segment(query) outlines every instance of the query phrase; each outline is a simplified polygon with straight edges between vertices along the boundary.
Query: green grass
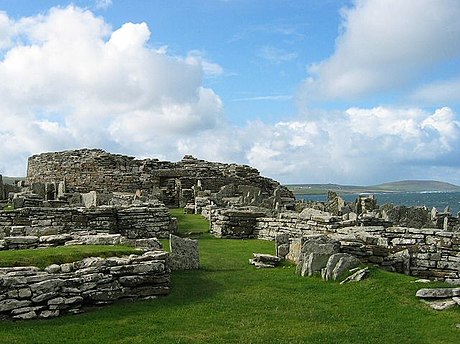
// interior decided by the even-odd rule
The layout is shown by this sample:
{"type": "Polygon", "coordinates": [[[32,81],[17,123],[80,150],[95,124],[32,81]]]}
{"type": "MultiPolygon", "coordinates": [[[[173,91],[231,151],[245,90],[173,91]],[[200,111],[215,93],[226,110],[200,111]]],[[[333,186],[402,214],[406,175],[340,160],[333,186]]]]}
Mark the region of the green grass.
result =
{"type": "Polygon", "coordinates": [[[180,208],[170,209],[171,215],[177,219],[178,223],[178,230],[179,234],[195,234],[209,232],[209,224],[207,220],[202,216],[198,214],[184,214],[184,210],[180,208]]]}
{"type": "Polygon", "coordinates": [[[138,254],[141,252],[133,248],[125,246],[95,245],[79,245],[75,246],[69,246],[55,247],[40,249],[32,249],[14,250],[0,251],[0,267],[17,266],[36,266],[42,268],[52,264],[59,264],[72,262],[80,260],[86,257],[96,256],[101,257],[119,256],[133,254],[138,254]]]}
{"type": "Polygon", "coordinates": [[[294,274],[294,266],[287,264],[276,269],[258,270],[247,263],[253,252],[274,253],[274,242],[254,240],[234,240],[214,239],[207,235],[200,238],[199,242],[202,270],[173,272],[171,295],[155,300],[119,303],[83,314],[52,319],[15,322],[7,321],[0,322],[0,343],[230,343],[458,343],[460,339],[460,329],[455,328],[455,324],[460,323],[460,313],[459,308],[442,312],[431,310],[415,297],[416,290],[425,287],[411,283],[414,278],[372,268],[370,278],[362,282],[342,286],[335,282],[325,282],[318,278],[303,278],[294,274]]]}

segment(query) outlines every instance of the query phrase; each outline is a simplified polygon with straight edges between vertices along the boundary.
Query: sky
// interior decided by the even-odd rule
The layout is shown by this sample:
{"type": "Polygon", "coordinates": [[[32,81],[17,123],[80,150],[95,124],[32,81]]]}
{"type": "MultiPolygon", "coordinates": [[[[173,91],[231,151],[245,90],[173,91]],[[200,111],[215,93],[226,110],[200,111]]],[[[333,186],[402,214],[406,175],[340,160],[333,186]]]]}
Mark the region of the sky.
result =
{"type": "Polygon", "coordinates": [[[206,160],[247,164],[257,168],[264,175],[286,183],[330,183],[369,185],[406,179],[437,180],[460,184],[460,0],[167,0],[94,0],[56,1],[0,0],[0,174],[7,176],[25,176],[28,156],[44,152],[83,148],[101,148],[109,152],[144,158],[178,161],[187,153],[206,160]]]}

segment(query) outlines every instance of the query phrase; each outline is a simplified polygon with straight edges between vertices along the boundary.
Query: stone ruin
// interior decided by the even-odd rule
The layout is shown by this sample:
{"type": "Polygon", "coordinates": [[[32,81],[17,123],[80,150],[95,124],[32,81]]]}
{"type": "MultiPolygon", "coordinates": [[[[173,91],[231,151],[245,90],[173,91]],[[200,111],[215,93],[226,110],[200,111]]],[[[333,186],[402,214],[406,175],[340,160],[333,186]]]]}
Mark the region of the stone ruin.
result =
{"type": "Polygon", "coordinates": [[[340,275],[336,271],[342,272],[341,268],[335,266],[346,266],[345,261],[356,263],[356,259],[365,264],[376,264],[388,270],[429,279],[446,281],[453,284],[460,284],[460,241],[459,218],[452,215],[447,209],[443,212],[422,207],[410,207],[387,205],[379,207],[374,195],[361,195],[354,203],[348,203],[331,191],[326,202],[298,202],[297,211],[275,212],[260,208],[249,207],[214,209],[210,215],[211,233],[221,238],[253,238],[276,241],[277,255],[281,258],[291,260],[297,264],[299,273],[303,275],[310,275],[315,272],[323,273],[326,279],[333,279],[340,275]],[[322,253],[320,247],[329,247],[315,241],[315,237],[334,241],[333,249],[322,253]]]}
{"type": "Polygon", "coordinates": [[[266,208],[283,210],[294,209],[295,199],[290,190],[271,179],[260,176],[259,171],[246,165],[228,164],[199,160],[187,154],[181,161],[176,162],[160,161],[156,159],[148,159],[138,160],[132,157],[109,153],[98,149],[83,149],[78,150],[42,154],[31,156],[28,161],[27,182],[34,193],[40,195],[44,201],[93,204],[122,203],[127,194],[138,200],[159,199],[166,207],[184,207],[195,213],[201,213],[203,207],[214,205],[219,207],[236,206],[261,206],[266,208]]]}
{"type": "MultiPolygon", "coordinates": [[[[336,279],[347,269],[363,264],[376,264],[389,270],[426,278],[460,284],[460,233],[459,216],[453,216],[447,208],[443,213],[432,209],[387,205],[379,206],[373,195],[362,195],[354,203],[348,203],[331,191],[326,202],[296,202],[292,193],[276,181],[261,176],[256,169],[243,165],[208,162],[187,155],[180,162],[168,162],[151,159],[138,160],[132,157],[108,153],[97,149],[76,150],[35,155],[29,158],[27,178],[13,186],[0,183],[0,202],[7,206],[0,214],[0,249],[34,248],[79,243],[83,244],[99,242],[111,243],[125,242],[162,255],[155,243],[156,238],[166,238],[176,231],[177,225],[169,213],[168,207],[183,207],[185,211],[205,215],[210,221],[211,233],[221,238],[255,238],[276,241],[277,257],[255,254],[251,263],[258,267],[275,266],[281,258],[296,262],[298,274],[305,275],[319,273],[326,279],[336,279]]],[[[74,289],[65,281],[74,279],[66,266],[53,267],[44,272],[26,268],[7,268],[0,271],[0,311],[15,319],[54,316],[67,312],[75,312],[90,301],[110,302],[119,298],[133,297],[133,289],[139,291],[138,297],[146,296],[144,289],[154,278],[146,277],[143,268],[132,267],[144,277],[137,278],[133,275],[107,276],[114,262],[95,264],[103,268],[87,278],[100,287],[85,294],[86,286],[80,285],[74,289]],[[37,284],[37,290],[29,289],[26,284],[37,284]],[[96,297],[90,295],[105,295],[102,301],[96,297]],[[40,296],[42,288],[47,296],[40,296]],[[40,283],[51,286],[41,288],[40,283]],[[60,281],[47,283],[48,279],[60,281]],[[140,285],[131,284],[135,279],[140,285]],[[63,276],[50,273],[65,273],[63,276]]],[[[171,236],[171,245],[175,247],[159,273],[173,269],[194,269],[199,267],[198,245],[196,241],[171,236]]],[[[165,292],[169,286],[161,276],[159,288],[160,294],[165,292]]],[[[357,276],[366,276],[368,269],[356,271],[357,276]]],[[[121,266],[132,264],[122,259],[121,266]]],[[[84,266],[88,263],[75,263],[84,266]]]]}
{"type": "Polygon", "coordinates": [[[78,262],[47,266],[44,270],[36,267],[18,267],[0,268],[0,317],[18,319],[45,318],[83,311],[86,307],[113,302],[119,299],[131,299],[155,297],[170,293],[170,270],[196,269],[200,267],[197,241],[172,235],[177,229],[176,220],[170,216],[168,207],[183,207],[190,213],[210,213],[212,209],[243,206],[255,206],[274,211],[294,209],[295,200],[291,192],[276,181],[261,176],[257,170],[248,166],[208,162],[188,156],[175,163],[153,159],[137,160],[131,157],[113,154],[96,149],[77,150],[35,155],[29,158],[26,180],[18,181],[16,185],[4,184],[0,175],[0,246],[0,250],[30,249],[53,246],[97,244],[113,245],[117,244],[130,245],[143,250],[145,254],[118,258],[88,258],[78,262]],[[170,254],[164,252],[157,238],[170,238],[170,254]]]}

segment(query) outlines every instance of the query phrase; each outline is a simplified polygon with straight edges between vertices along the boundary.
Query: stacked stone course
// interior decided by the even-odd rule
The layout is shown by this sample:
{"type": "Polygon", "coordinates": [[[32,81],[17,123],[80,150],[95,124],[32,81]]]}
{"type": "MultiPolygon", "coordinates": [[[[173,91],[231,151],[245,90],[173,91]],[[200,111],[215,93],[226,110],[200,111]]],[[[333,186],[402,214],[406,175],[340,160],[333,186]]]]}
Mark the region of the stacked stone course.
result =
{"type": "Polygon", "coordinates": [[[27,237],[22,248],[38,246],[40,237],[54,235],[61,235],[76,232],[84,232],[114,234],[120,234],[130,239],[149,238],[154,237],[165,238],[176,231],[177,225],[175,219],[171,218],[169,211],[165,206],[148,204],[139,206],[119,207],[75,208],[23,208],[10,211],[0,210],[0,248],[8,249],[8,237],[27,237]]]}
{"type": "Polygon", "coordinates": [[[149,251],[140,256],[132,255],[128,257],[88,258],[72,263],[50,265],[44,271],[36,267],[22,267],[0,268],[0,317],[19,319],[48,318],[66,314],[80,313],[88,307],[109,303],[121,299],[129,299],[150,298],[170,294],[170,270],[168,260],[168,253],[161,251],[149,251]]]}

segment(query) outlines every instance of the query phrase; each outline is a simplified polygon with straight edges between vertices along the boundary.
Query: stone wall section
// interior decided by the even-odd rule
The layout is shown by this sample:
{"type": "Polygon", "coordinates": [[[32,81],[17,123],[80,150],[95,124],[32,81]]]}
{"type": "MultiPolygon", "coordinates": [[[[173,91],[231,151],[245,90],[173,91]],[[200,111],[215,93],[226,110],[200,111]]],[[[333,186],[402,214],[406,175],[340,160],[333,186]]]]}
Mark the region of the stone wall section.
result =
{"type": "Polygon", "coordinates": [[[231,210],[232,216],[228,216],[229,210],[223,210],[215,209],[211,215],[211,232],[218,237],[233,238],[255,238],[267,240],[275,240],[279,238],[289,238],[289,251],[285,248],[286,240],[277,240],[285,257],[294,261],[298,260],[299,251],[306,236],[314,234],[322,234],[341,242],[341,253],[348,253],[357,257],[364,263],[372,263],[377,264],[389,270],[430,279],[443,280],[460,285],[460,231],[451,232],[436,228],[413,228],[394,226],[356,226],[353,221],[337,221],[336,217],[319,212],[311,212],[307,215],[295,213],[282,213],[275,217],[271,216],[263,216],[255,211],[252,216],[248,211],[231,210]]]}
{"type": "Polygon", "coordinates": [[[121,234],[130,239],[149,238],[153,237],[168,238],[170,233],[175,233],[177,226],[176,221],[171,217],[168,209],[161,205],[146,204],[137,206],[121,207],[75,208],[68,207],[64,208],[25,208],[9,211],[0,210],[0,248],[3,240],[8,237],[19,236],[35,237],[37,239],[43,236],[68,234],[68,233],[81,231],[98,233],[121,234]]]}
{"type": "Polygon", "coordinates": [[[36,267],[22,267],[0,268],[0,317],[18,319],[48,318],[66,314],[80,313],[88,307],[105,304],[121,299],[136,299],[156,297],[169,294],[171,278],[168,262],[168,253],[161,251],[148,251],[141,255],[132,255],[128,257],[88,258],[72,263],[50,265],[42,271],[36,267]]]}

